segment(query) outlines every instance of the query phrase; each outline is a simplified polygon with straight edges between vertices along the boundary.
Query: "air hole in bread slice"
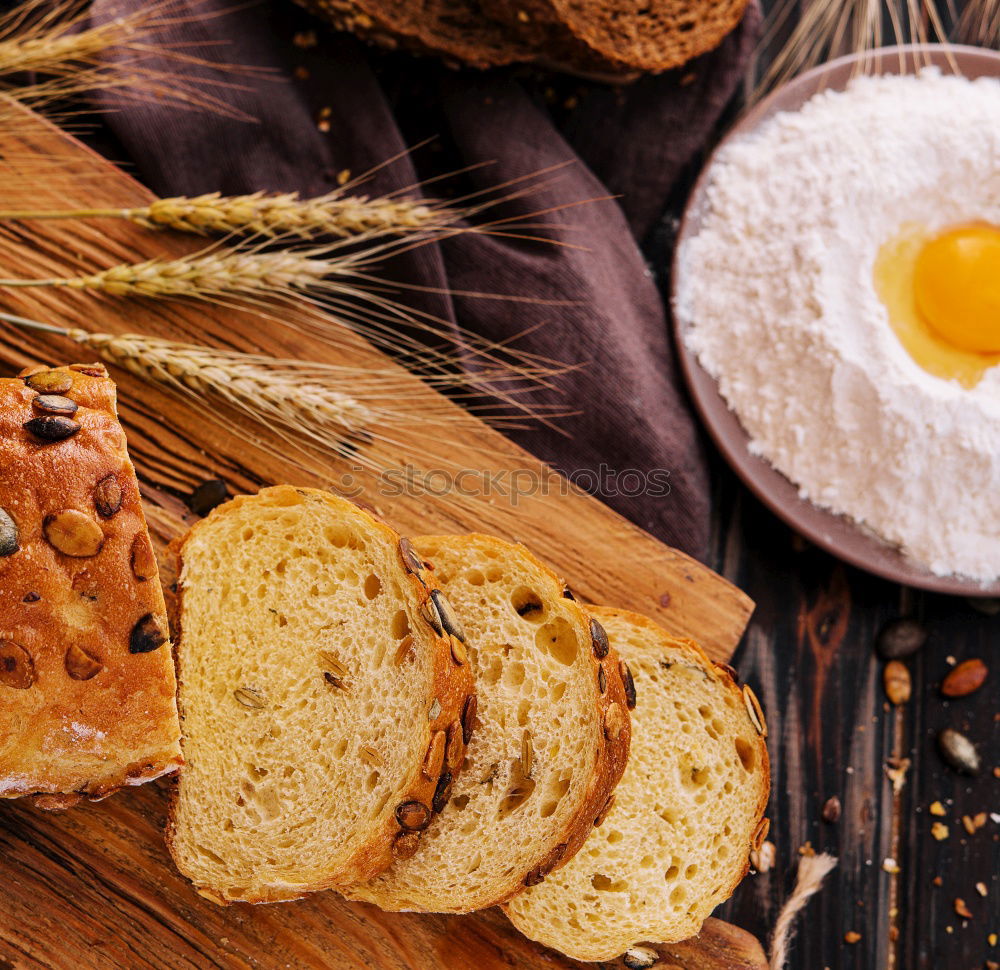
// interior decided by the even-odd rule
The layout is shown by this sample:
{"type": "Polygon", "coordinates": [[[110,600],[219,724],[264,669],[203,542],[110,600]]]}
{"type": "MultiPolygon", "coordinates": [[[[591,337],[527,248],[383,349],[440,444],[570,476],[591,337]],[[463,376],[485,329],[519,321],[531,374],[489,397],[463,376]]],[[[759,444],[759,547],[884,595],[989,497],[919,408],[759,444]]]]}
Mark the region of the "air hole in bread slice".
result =
{"type": "Polygon", "coordinates": [[[541,622],[544,617],[545,609],[541,598],[536,592],[525,586],[518,586],[511,595],[511,603],[518,616],[530,622],[541,622]]]}

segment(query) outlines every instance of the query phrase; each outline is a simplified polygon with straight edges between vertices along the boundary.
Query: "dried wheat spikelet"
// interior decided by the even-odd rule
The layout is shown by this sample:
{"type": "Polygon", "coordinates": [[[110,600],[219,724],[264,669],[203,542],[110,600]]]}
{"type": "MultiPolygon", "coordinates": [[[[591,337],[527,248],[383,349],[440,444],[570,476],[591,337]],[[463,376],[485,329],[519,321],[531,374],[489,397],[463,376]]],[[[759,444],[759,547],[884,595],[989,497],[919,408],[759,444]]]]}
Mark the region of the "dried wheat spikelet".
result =
{"type": "Polygon", "coordinates": [[[37,108],[78,93],[97,90],[114,91],[126,99],[155,99],[235,117],[246,117],[206,89],[239,88],[233,77],[268,77],[270,71],[208,60],[165,39],[168,29],[185,22],[219,15],[206,6],[203,11],[193,10],[176,0],[156,0],[103,23],[91,23],[89,5],[83,0],[26,0],[0,17],[0,88],[11,98],[37,108]],[[220,70],[220,78],[186,81],[181,71],[156,68],[147,60],[152,53],[177,66],[212,66],[220,70]],[[38,83],[23,84],[26,71],[40,76],[38,83]]]}
{"type": "Polygon", "coordinates": [[[440,228],[454,223],[464,215],[431,202],[401,198],[352,195],[337,190],[321,196],[302,199],[295,193],[256,193],[227,197],[215,192],[195,197],[175,197],[158,199],[146,206],[126,208],[85,208],[61,210],[0,210],[0,220],[120,218],[151,229],[168,229],[200,235],[250,233],[263,237],[294,237],[308,240],[319,236],[348,237],[358,235],[370,236],[440,228]]]}
{"type": "MultiPolygon", "coordinates": [[[[440,430],[454,423],[459,412],[446,398],[430,395],[414,400],[411,379],[397,367],[376,368],[319,363],[216,348],[131,333],[113,334],[56,326],[0,311],[0,320],[22,328],[56,334],[94,351],[105,360],[188,401],[217,401],[231,410],[251,442],[268,447],[254,427],[263,427],[290,446],[283,456],[307,469],[316,468],[308,459],[308,448],[354,460],[364,467],[382,470],[380,457],[363,451],[364,446],[379,443],[389,446],[396,456],[425,466],[430,458],[451,465],[445,439],[441,455],[429,450],[426,433],[440,438],[440,430]],[[416,427],[426,432],[419,442],[412,442],[408,434],[416,427]]],[[[523,428],[525,413],[505,412],[501,406],[473,403],[467,410],[496,428],[523,428]]],[[[482,375],[474,377],[457,373],[428,382],[437,390],[453,389],[476,396],[482,375]]],[[[553,409],[527,409],[527,415],[548,420],[564,413],[553,409]]],[[[212,408],[205,408],[206,415],[218,417],[212,408]]]]}

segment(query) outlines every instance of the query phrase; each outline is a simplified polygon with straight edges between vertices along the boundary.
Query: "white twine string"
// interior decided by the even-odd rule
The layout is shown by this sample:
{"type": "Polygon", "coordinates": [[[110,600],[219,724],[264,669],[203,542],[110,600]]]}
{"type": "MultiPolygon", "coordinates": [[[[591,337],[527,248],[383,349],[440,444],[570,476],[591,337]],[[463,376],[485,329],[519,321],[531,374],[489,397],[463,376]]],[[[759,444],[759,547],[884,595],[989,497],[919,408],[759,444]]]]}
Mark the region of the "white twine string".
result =
{"type": "Polygon", "coordinates": [[[794,890],[780,911],[772,938],[769,970],[783,970],[786,964],[788,947],[794,935],[794,925],[796,918],[811,897],[820,890],[826,877],[837,865],[837,859],[826,853],[813,856],[803,856],[800,861],[794,890]]]}

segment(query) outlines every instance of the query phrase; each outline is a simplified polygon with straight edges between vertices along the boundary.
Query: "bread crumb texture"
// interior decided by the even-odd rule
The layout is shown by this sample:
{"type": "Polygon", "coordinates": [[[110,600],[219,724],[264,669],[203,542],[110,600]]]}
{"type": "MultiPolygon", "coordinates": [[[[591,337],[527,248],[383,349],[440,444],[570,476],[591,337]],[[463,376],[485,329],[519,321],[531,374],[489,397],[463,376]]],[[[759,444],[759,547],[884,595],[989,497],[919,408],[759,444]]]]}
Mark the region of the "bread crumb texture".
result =
{"type": "Polygon", "coordinates": [[[581,961],[611,960],[640,942],[676,942],[696,934],[705,918],[731,893],[746,871],[749,851],[769,794],[769,768],[766,746],[749,717],[741,693],[727,671],[714,665],[693,643],[672,638],[649,619],[622,611],[594,607],[591,612],[607,630],[611,644],[632,669],[638,703],[632,714],[631,757],[609,813],[573,859],[539,885],[511,900],[505,908],[516,927],[527,936],[581,961]]]}
{"type": "Polygon", "coordinates": [[[434,696],[436,639],[422,615],[419,588],[401,565],[396,534],[348,502],[316,491],[279,487],[224,505],[194,529],[183,545],[180,692],[185,763],[174,808],[172,850],[179,868],[212,896],[228,901],[285,899],[354,879],[367,854],[389,861],[388,844],[397,828],[393,815],[419,770],[430,741],[430,721],[442,708],[434,696]]]}

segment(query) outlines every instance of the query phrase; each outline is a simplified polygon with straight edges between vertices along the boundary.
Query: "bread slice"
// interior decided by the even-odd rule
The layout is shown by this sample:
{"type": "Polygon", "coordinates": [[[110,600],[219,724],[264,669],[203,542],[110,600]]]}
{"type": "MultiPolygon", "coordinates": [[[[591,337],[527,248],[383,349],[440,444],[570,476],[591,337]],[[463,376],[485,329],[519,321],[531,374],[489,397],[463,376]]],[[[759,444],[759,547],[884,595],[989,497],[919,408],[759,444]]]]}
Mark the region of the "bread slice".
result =
{"type": "Polygon", "coordinates": [[[522,43],[547,53],[552,60],[574,63],[590,61],[607,64],[609,69],[657,72],[680,66],[696,56],[714,48],[739,24],[748,0],[566,0],[485,0],[487,13],[517,31],[522,43]]]}
{"type": "Polygon", "coordinates": [[[563,583],[523,547],[482,535],[429,537],[416,540],[418,551],[433,564],[435,575],[467,625],[470,661],[477,678],[479,727],[469,746],[466,763],[446,805],[425,834],[421,851],[372,881],[347,890],[348,898],[371,901],[386,909],[463,913],[493,905],[544,879],[577,851],[606,803],[625,766],[630,735],[626,695],[619,664],[601,628],[574,602],[563,583]]]}
{"type": "Polygon", "coordinates": [[[769,796],[769,768],[764,720],[752,691],[738,688],[731,668],[712,663],[693,642],[675,639],[643,615],[597,607],[592,612],[605,627],[611,643],[631,668],[637,694],[630,761],[607,816],[571,861],[542,884],[509,901],[505,911],[523,934],[580,961],[612,960],[636,944],[675,942],[694,935],[714,908],[731,894],[747,870],[749,851],[763,840],[768,826],[762,817],[769,796]]]}
{"type": "Polygon", "coordinates": [[[35,367],[0,382],[0,799],[28,796],[41,808],[66,808],[85,798],[98,800],[125,786],[138,785],[175,770],[181,762],[173,664],[163,597],[135,473],[117,415],[115,386],[100,363],[53,368],[35,367]]]}
{"type": "Polygon", "coordinates": [[[269,902],[295,898],[313,890],[345,885],[376,875],[396,857],[416,850],[423,830],[451,784],[451,773],[442,767],[445,740],[451,742],[451,762],[460,764],[476,701],[460,627],[428,571],[394,531],[348,501],[317,490],[279,486],[229,501],[192,529],[179,546],[179,694],[185,763],[172,807],[167,840],[177,867],[215,901],[269,902]]]}
{"type": "Polygon", "coordinates": [[[485,13],[477,0],[307,0],[298,0],[308,9],[342,29],[351,31],[363,39],[388,49],[402,47],[421,53],[433,53],[452,58],[468,66],[486,68],[533,60],[535,51],[520,41],[516,33],[485,13]]]}

